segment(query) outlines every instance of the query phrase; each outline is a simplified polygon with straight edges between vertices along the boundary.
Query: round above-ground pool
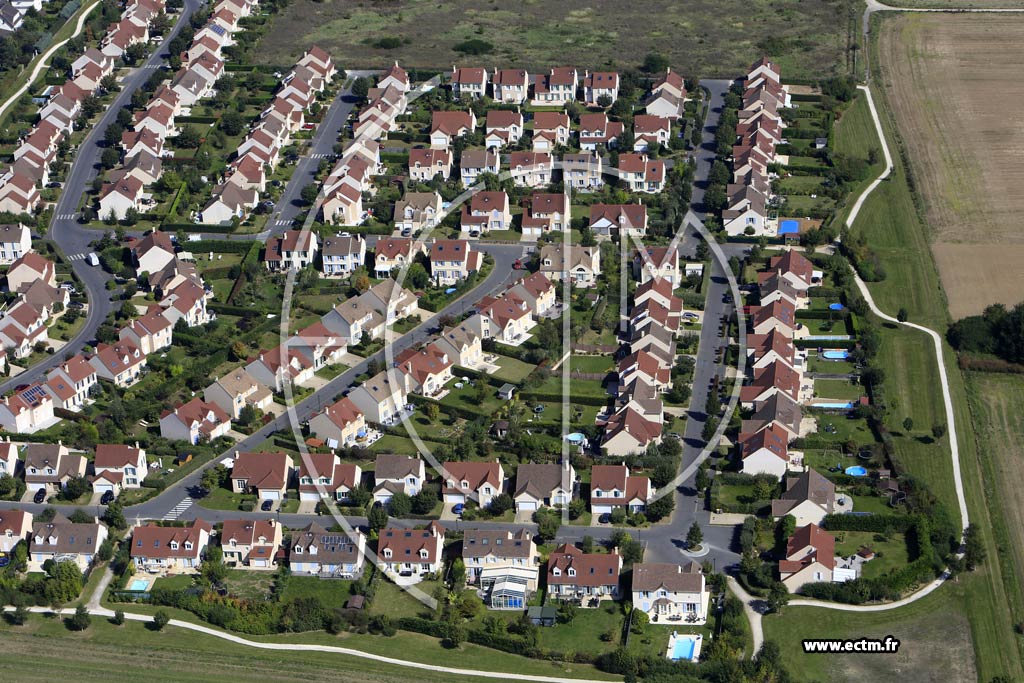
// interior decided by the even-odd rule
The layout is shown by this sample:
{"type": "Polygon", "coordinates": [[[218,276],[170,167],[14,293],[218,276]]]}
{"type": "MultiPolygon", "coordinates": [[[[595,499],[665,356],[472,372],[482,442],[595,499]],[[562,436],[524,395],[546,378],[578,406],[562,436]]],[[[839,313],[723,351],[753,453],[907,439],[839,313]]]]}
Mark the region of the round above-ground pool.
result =
{"type": "Polygon", "coordinates": [[[577,432],[566,435],[566,440],[573,444],[578,444],[582,443],[585,438],[584,434],[577,432]]]}
{"type": "Polygon", "coordinates": [[[845,474],[856,477],[862,477],[867,475],[867,470],[865,467],[857,465],[859,466],[851,466],[845,469],[845,474]]]}
{"type": "Polygon", "coordinates": [[[825,350],[820,353],[821,357],[827,360],[847,360],[849,357],[849,351],[841,349],[831,349],[829,350],[825,350]]]}
{"type": "Polygon", "coordinates": [[[829,309],[832,310],[836,311],[840,311],[844,309],[844,307],[842,303],[832,303],[829,305],[829,309]]]}

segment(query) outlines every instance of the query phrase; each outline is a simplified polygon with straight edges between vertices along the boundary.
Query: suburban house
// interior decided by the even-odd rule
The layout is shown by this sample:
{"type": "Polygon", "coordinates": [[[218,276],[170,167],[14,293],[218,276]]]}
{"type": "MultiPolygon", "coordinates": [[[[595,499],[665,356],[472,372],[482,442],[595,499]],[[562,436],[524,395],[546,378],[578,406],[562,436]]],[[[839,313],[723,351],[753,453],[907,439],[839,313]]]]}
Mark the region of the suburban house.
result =
{"type": "Polygon", "coordinates": [[[653,85],[651,94],[645,102],[645,109],[647,114],[676,119],[682,118],[684,111],[684,103],[686,96],[685,82],[680,74],[669,69],[653,85]]]}
{"type": "Polygon", "coordinates": [[[30,228],[26,225],[18,223],[0,225],[0,265],[10,265],[32,250],[30,228]]]}
{"type": "Polygon", "coordinates": [[[67,410],[77,411],[90,401],[90,395],[99,380],[95,369],[83,355],[77,354],[47,373],[47,380],[44,386],[55,401],[55,405],[67,410]]]}
{"type": "Polygon", "coordinates": [[[805,584],[820,582],[832,582],[835,565],[835,538],[815,524],[811,523],[797,528],[787,542],[784,560],[780,560],[779,567],[780,580],[791,593],[797,593],[805,584]]]}
{"type": "Polygon", "coordinates": [[[383,334],[386,324],[384,316],[364,297],[365,294],[351,298],[339,304],[332,310],[322,317],[322,324],[329,330],[339,335],[347,344],[354,345],[361,343],[364,333],[371,339],[378,338],[383,334]]]}
{"type": "Polygon", "coordinates": [[[273,272],[294,269],[299,270],[313,263],[319,247],[316,232],[303,230],[289,230],[280,236],[271,236],[266,243],[264,262],[267,268],[273,272]]]}
{"type": "Polygon", "coordinates": [[[554,162],[551,152],[526,152],[516,151],[509,154],[510,166],[510,174],[515,185],[519,187],[529,187],[534,188],[546,186],[553,181],[554,162]]]}
{"type": "Polygon", "coordinates": [[[359,439],[366,440],[366,423],[364,415],[349,397],[344,397],[335,403],[330,405],[310,419],[309,424],[310,432],[317,438],[323,440],[329,448],[338,448],[356,445],[359,439]]]}
{"type": "Polygon", "coordinates": [[[767,400],[777,393],[782,393],[795,402],[800,402],[800,374],[783,361],[776,361],[765,367],[754,370],[752,380],[740,388],[740,404],[745,408],[752,407],[756,402],[767,400]]]}
{"type": "Polygon", "coordinates": [[[452,372],[453,360],[447,354],[443,348],[432,342],[421,349],[409,348],[398,355],[395,360],[397,370],[405,375],[406,392],[429,397],[438,395],[453,377],[452,372]]]}
{"type": "Polygon", "coordinates": [[[551,69],[546,73],[536,75],[534,79],[533,97],[530,103],[536,106],[566,105],[569,101],[575,100],[579,82],[579,74],[575,67],[556,67],[551,69]]]}
{"type": "Polygon", "coordinates": [[[35,522],[32,527],[32,536],[29,551],[30,571],[41,571],[42,564],[49,560],[57,562],[73,562],[83,573],[91,566],[100,547],[107,537],[109,531],[105,525],[96,521],[85,523],[75,523],[70,521],[60,512],[49,522],[35,522]]]}
{"type": "Polygon", "coordinates": [[[476,368],[482,361],[482,337],[464,322],[455,326],[444,328],[435,343],[438,347],[446,352],[456,365],[471,369],[476,368]]]}
{"type": "Polygon", "coordinates": [[[158,308],[139,318],[130,320],[118,333],[119,339],[129,341],[141,350],[142,354],[147,355],[171,345],[173,340],[173,326],[160,312],[158,308]]]}
{"type": "Polygon", "coordinates": [[[532,540],[532,532],[522,529],[517,531],[480,529],[466,529],[462,545],[462,558],[466,569],[467,585],[479,587],[485,594],[485,602],[491,609],[522,609],[528,599],[538,589],[539,569],[539,553],[532,540]]]}
{"type": "Polygon", "coordinates": [[[481,98],[487,95],[488,73],[485,68],[471,67],[457,68],[453,66],[450,79],[454,99],[473,98],[481,98]]]}
{"type": "Polygon", "coordinates": [[[523,214],[521,219],[523,236],[536,240],[543,234],[554,231],[560,232],[569,229],[571,220],[571,207],[565,194],[561,193],[544,193],[536,192],[531,195],[527,209],[523,214]]]}
{"type": "Polygon", "coordinates": [[[383,528],[379,534],[377,557],[382,569],[393,578],[402,577],[413,582],[424,579],[426,575],[439,573],[443,567],[444,529],[436,521],[429,523],[425,529],[410,529],[390,527],[383,528]]]}
{"type": "Polygon", "coordinates": [[[487,508],[494,497],[502,493],[505,477],[501,462],[462,462],[450,461],[443,464],[443,482],[442,491],[445,503],[461,504],[475,501],[480,508],[487,508]]]}
{"type": "Polygon", "coordinates": [[[0,511],[0,553],[11,553],[16,545],[23,541],[27,542],[32,538],[31,534],[33,527],[33,514],[23,510],[5,509],[0,511]]]}
{"type": "Polygon", "coordinates": [[[773,425],[752,434],[741,434],[738,439],[742,464],[742,471],[747,474],[758,474],[765,473],[780,477],[786,474],[791,465],[796,466],[798,462],[793,462],[788,447],[788,434],[780,428],[773,425]]]}
{"type": "Polygon", "coordinates": [[[277,567],[277,555],[282,543],[282,528],[274,519],[268,520],[224,520],[220,535],[220,539],[223,555],[223,562],[228,565],[240,568],[261,569],[273,569],[277,567]]]}
{"type": "Polygon", "coordinates": [[[340,503],[349,502],[353,490],[360,486],[363,470],[356,464],[342,463],[336,454],[306,453],[300,459],[298,481],[300,501],[319,501],[322,493],[340,503]]]}
{"type": "Polygon", "coordinates": [[[801,406],[783,393],[777,392],[764,401],[754,402],[754,411],[749,420],[743,420],[741,427],[741,433],[752,433],[773,424],[777,425],[788,433],[791,440],[800,436],[803,416],[801,406]]]}
{"type": "Polygon", "coordinates": [[[365,563],[365,554],[366,537],[361,531],[353,531],[353,537],[343,532],[328,531],[314,521],[304,529],[293,534],[290,547],[289,564],[292,573],[335,578],[356,578],[362,574],[365,563]]]}
{"type": "Polygon", "coordinates": [[[400,420],[406,405],[406,391],[404,387],[404,380],[395,372],[385,370],[364,382],[350,392],[349,397],[356,406],[364,415],[366,420],[377,424],[388,425],[393,424],[400,420]]]}
{"type": "Polygon", "coordinates": [[[601,599],[616,599],[619,595],[619,582],[623,559],[616,553],[585,553],[574,545],[564,544],[554,550],[549,556],[547,564],[547,590],[550,597],[556,599],[581,600],[581,604],[586,607],[596,606],[601,599]]]}
{"type": "Polygon", "coordinates": [[[776,519],[790,515],[794,517],[798,527],[810,524],[821,524],[827,515],[836,511],[836,498],[835,485],[829,480],[812,468],[794,476],[786,476],[783,481],[785,490],[779,499],[772,501],[772,517],[776,519]]]}
{"type": "Polygon", "coordinates": [[[246,494],[255,493],[259,501],[268,500],[281,500],[285,497],[292,467],[291,458],[284,452],[245,452],[236,454],[231,470],[230,476],[232,492],[246,494]]]}
{"type": "Polygon", "coordinates": [[[561,112],[539,111],[534,114],[533,127],[533,152],[552,152],[556,146],[568,146],[571,129],[571,123],[567,114],[561,112]]]}
{"type": "Polygon", "coordinates": [[[389,454],[378,454],[375,461],[374,478],[374,502],[379,502],[386,505],[390,501],[393,494],[397,492],[403,492],[411,497],[418,493],[426,481],[426,474],[423,460],[418,457],[412,457],[389,454]]]}
{"type": "Polygon", "coordinates": [[[555,286],[543,272],[535,272],[522,279],[516,284],[509,288],[508,295],[514,299],[518,299],[526,303],[535,318],[539,318],[546,315],[555,309],[557,303],[556,290],[555,286]]]}
{"type": "Polygon", "coordinates": [[[15,477],[22,468],[22,464],[19,458],[19,452],[18,445],[10,441],[8,436],[6,441],[0,440],[0,477],[5,476],[15,477]]]}
{"type": "Polygon", "coordinates": [[[175,259],[175,250],[170,233],[154,231],[135,242],[131,249],[132,256],[138,273],[154,273],[162,270],[175,259]]]}
{"type": "Polygon", "coordinates": [[[544,507],[556,507],[567,506],[573,497],[577,481],[577,475],[571,464],[562,465],[547,463],[524,463],[518,467],[515,479],[514,498],[517,512],[532,512],[544,507]]]}
{"type": "Polygon", "coordinates": [[[624,465],[593,465],[591,472],[591,510],[593,514],[611,513],[616,507],[622,507],[631,513],[645,511],[647,502],[655,495],[649,477],[629,475],[629,468],[624,465]]]}
{"type": "Polygon", "coordinates": [[[525,102],[529,93],[530,78],[528,73],[521,69],[495,69],[494,73],[491,78],[493,98],[496,102],[507,104],[521,104],[525,102]]]}
{"type": "Polygon", "coordinates": [[[618,175],[630,191],[642,193],[659,193],[664,189],[665,181],[665,162],[660,160],[652,160],[644,153],[631,153],[620,153],[618,175]]]}
{"type": "Polygon", "coordinates": [[[617,147],[618,140],[624,129],[623,123],[610,121],[605,113],[585,113],[580,115],[579,138],[580,148],[585,151],[595,151],[600,144],[606,149],[617,147]]]}
{"type": "Polygon", "coordinates": [[[164,411],[160,419],[160,435],[166,439],[186,441],[191,444],[197,444],[202,440],[211,441],[227,434],[231,426],[229,414],[215,404],[206,402],[196,397],[187,403],[178,405],[172,410],[164,411]]]}
{"type": "Polygon", "coordinates": [[[313,360],[304,355],[298,347],[289,344],[287,350],[283,344],[272,349],[260,351],[256,356],[250,359],[244,370],[260,383],[275,392],[283,392],[285,384],[292,384],[301,386],[307,383],[314,377],[315,371],[313,360]]]}
{"type": "Polygon", "coordinates": [[[440,221],[442,217],[442,197],[436,192],[407,192],[404,197],[395,204],[394,211],[394,219],[396,230],[409,230],[414,232],[435,227],[440,221]]]}
{"type": "Polygon", "coordinates": [[[438,111],[432,113],[432,120],[429,134],[431,147],[438,149],[445,149],[449,147],[454,139],[473,132],[476,126],[476,117],[472,111],[438,111]]]}
{"type": "Polygon", "coordinates": [[[93,485],[94,492],[101,493],[111,492],[117,495],[124,489],[140,488],[148,472],[146,452],[137,445],[133,446],[113,444],[98,444],[95,449],[93,485]]]}
{"type": "Polygon", "coordinates": [[[383,89],[390,87],[394,87],[403,93],[409,92],[411,85],[406,70],[399,66],[397,61],[384,73],[384,77],[378,82],[378,88],[383,89]]]}
{"type": "Polygon", "coordinates": [[[132,531],[130,555],[137,570],[152,573],[195,573],[201,563],[204,552],[209,542],[212,526],[201,519],[197,519],[183,527],[171,527],[159,526],[151,522],[143,526],[137,526],[132,531]]]}
{"type": "Polygon", "coordinates": [[[505,191],[481,191],[474,194],[464,208],[461,217],[461,229],[471,233],[475,231],[486,232],[493,230],[509,230],[512,226],[512,215],[510,211],[509,197],[505,191]]]}
{"type": "Polygon", "coordinates": [[[642,414],[637,408],[631,405],[627,405],[609,418],[606,425],[601,446],[609,456],[622,456],[644,452],[651,443],[660,443],[662,432],[662,422],[650,419],[651,415],[642,414]]]}
{"type": "Polygon", "coordinates": [[[671,136],[671,119],[644,114],[636,114],[634,118],[634,152],[647,152],[654,148],[667,147],[671,136]]]}
{"type": "Polygon", "coordinates": [[[685,566],[669,563],[641,563],[633,565],[631,590],[634,607],[647,613],[651,622],[659,623],[677,621],[702,625],[706,621],[710,595],[700,564],[692,561],[685,566]]]}
{"type": "Polygon", "coordinates": [[[15,390],[14,394],[0,399],[0,425],[5,431],[15,433],[32,433],[54,425],[58,420],[54,414],[54,402],[49,393],[42,385],[36,383],[19,390],[15,390]]]}
{"type": "Polygon", "coordinates": [[[501,160],[499,155],[496,151],[489,149],[483,150],[469,149],[463,151],[460,160],[460,176],[463,186],[468,188],[476,184],[482,174],[487,173],[497,175],[500,171],[501,160]]]}
{"type": "Polygon", "coordinates": [[[394,268],[400,268],[411,262],[419,253],[425,253],[424,243],[405,238],[386,238],[378,241],[374,249],[374,273],[377,278],[388,277],[394,268]]]}
{"type": "Polygon", "coordinates": [[[399,285],[395,280],[389,277],[383,279],[363,293],[360,298],[383,316],[388,326],[398,320],[412,316],[417,315],[419,311],[418,300],[415,294],[408,289],[399,285]]]}
{"type": "Polygon", "coordinates": [[[562,158],[562,172],[563,182],[574,190],[582,192],[590,192],[598,190],[604,185],[603,166],[602,157],[593,151],[576,154],[565,154],[562,158]]]}
{"type": "Polygon", "coordinates": [[[146,356],[132,341],[122,340],[112,345],[100,343],[96,348],[96,354],[91,357],[89,361],[100,378],[110,380],[118,387],[126,387],[132,384],[141,374],[146,365],[146,356]]]}
{"type": "Polygon", "coordinates": [[[600,249],[596,247],[566,246],[559,244],[550,244],[542,247],[540,251],[540,272],[553,281],[561,281],[564,277],[569,279],[575,287],[594,287],[597,283],[597,279],[601,273],[600,249]]]}
{"type": "Polygon", "coordinates": [[[804,293],[815,284],[815,280],[821,278],[820,274],[815,272],[813,264],[804,256],[795,250],[789,250],[780,256],[775,256],[770,259],[767,272],[759,274],[759,279],[765,277],[769,273],[775,273],[787,280],[799,291],[804,293]]]}
{"type": "Polygon", "coordinates": [[[58,493],[65,487],[70,479],[84,477],[86,473],[87,463],[86,458],[78,454],[71,454],[63,444],[33,444],[28,445],[24,450],[24,477],[28,491],[43,489],[49,494],[58,493]]]}
{"type": "Polygon", "coordinates": [[[668,247],[645,246],[637,249],[633,261],[633,268],[635,276],[642,285],[652,279],[664,279],[674,288],[679,287],[682,283],[679,254],[678,249],[668,247]]]}
{"type": "Polygon", "coordinates": [[[437,285],[453,285],[467,278],[471,272],[479,272],[483,262],[483,252],[474,250],[468,240],[454,240],[447,239],[435,241],[431,247],[430,255],[431,275],[437,285]]]}
{"type": "Polygon", "coordinates": [[[489,110],[486,117],[485,130],[485,144],[488,149],[497,149],[518,143],[524,132],[524,119],[520,111],[494,110],[489,110]]]}
{"type": "Polygon", "coordinates": [[[439,174],[443,180],[448,180],[451,174],[452,160],[451,150],[445,149],[415,148],[409,150],[409,177],[412,182],[429,182],[439,174]]]}
{"type": "Polygon", "coordinates": [[[536,325],[532,308],[525,299],[520,299],[513,290],[506,290],[500,297],[485,296],[477,305],[479,318],[485,327],[480,328],[483,338],[493,338],[502,343],[515,346],[522,344],[529,336],[528,332],[536,325]]]}
{"type": "Polygon", "coordinates": [[[589,107],[607,107],[614,103],[618,96],[620,79],[618,72],[592,72],[586,71],[583,80],[583,102],[589,107]]]}
{"type": "Polygon", "coordinates": [[[132,175],[125,175],[115,182],[106,183],[101,190],[99,202],[99,213],[101,217],[106,218],[112,215],[118,220],[124,220],[129,211],[141,211],[143,195],[143,182],[132,175]]]}
{"type": "Polygon", "coordinates": [[[242,409],[247,406],[266,413],[273,401],[272,391],[251,376],[245,369],[239,368],[216,380],[204,390],[203,397],[205,401],[216,405],[233,419],[238,419],[241,415],[242,409]]]}

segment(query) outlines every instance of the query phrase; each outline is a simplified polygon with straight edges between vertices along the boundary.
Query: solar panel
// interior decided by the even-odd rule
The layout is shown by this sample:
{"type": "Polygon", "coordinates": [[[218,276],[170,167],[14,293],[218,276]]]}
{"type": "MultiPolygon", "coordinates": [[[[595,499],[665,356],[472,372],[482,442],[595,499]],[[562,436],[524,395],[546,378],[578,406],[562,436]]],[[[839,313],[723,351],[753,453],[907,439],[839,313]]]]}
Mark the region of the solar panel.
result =
{"type": "Polygon", "coordinates": [[[39,402],[48,395],[40,385],[35,385],[25,390],[21,395],[26,402],[31,404],[35,404],[39,402]]]}

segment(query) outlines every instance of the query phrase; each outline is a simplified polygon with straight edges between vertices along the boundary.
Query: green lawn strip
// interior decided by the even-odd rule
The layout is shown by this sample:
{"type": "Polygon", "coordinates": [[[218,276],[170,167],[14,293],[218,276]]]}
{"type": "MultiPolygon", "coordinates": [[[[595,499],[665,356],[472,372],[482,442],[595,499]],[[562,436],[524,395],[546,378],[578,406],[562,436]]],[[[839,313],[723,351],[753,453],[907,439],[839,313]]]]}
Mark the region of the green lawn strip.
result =
{"type": "Polygon", "coordinates": [[[848,400],[856,400],[865,394],[865,389],[860,385],[846,380],[816,379],[814,382],[814,389],[816,397],[825,399],[848,400]]]}
{"type": "MultiPolygon", "coordinates": [[[[148,681],[164,682],[211,683],[255,677],[263,680],[294,682],[320,680],[383,683],[399,683],[411,680],[441,683],[452,681],[451,675],[372,661],[337,653],[270,651],[235,644],[209,635],[170,626],[157,633],[146,624],[131,622],[117,627],[95,616],[89,629],[80,633],[70,632],[60,620],[33,615],[24,628],[0,621],[0,630],[11,657],[5,658],[4,672],[14,680],[31,683],[51,681],[57,676],[87,683],[109,681],[112,662],[130,657],[134,677],[148,681]]],[[[248,639],[272,642],[309,642],[357,649],[397,658],[449,666],[536,674],[616,680],[588,666],[534,661],[466,643],[457,651],[445,650],[435,638],[403,632],[392,638],[351,634],[332,636],[321,633],[248,639]]]]}
{"type": "Polygon", "coordinates": [[[582,355],[573,355],[571,358],[571,370],[586,373],[606,373],[611,371],[614,367],[614,360],[611,355],[586,356],[582,355]]]}
{"type": "Polygon", "coordinates": [[[496,363],[499,367],[499,371],[492,373],[491,376],[504,382],[515,384],[521,383],[535,368],[535,366],[524,362],[517,359],[505,356],[498,356],[496,363]]]}

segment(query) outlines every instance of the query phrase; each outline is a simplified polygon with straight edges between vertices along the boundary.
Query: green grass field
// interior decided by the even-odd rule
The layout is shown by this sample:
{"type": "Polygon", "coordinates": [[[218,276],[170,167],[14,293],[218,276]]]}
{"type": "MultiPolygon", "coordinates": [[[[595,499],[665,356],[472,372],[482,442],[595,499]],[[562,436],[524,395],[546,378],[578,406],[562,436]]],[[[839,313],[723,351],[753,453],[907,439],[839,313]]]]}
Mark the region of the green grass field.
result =
{"type": "Polygon", "coordinates": [[[596,5],[579,0],[554,3],[534,1],[486,5],[471,0],[400,2],[377,0],[356,5],[338,0],[294,0],[276,19],[256,53],[266,63],[289,64],[314,42],[330,52],[337,63],[358,68],[387,66],[397,59],[406,66],[449,70],[454,63],[545,68],[565,63],[583,68],[620,68],[639,65],[650,51],[664,54],[678,72],[706,77],[735,77],[767,51],[790,77],[822,77],[843,66],[850,2],[837,0],[809,3],[792,0],[704,0],[682,4],[656,0],[596,5]],[[452,49],[467,39],[481,40],[492,46],[478,57],[469,57],[452,49]],[[398,38],[399,44],[387,50],[376,45],[383,38],[398,38]]]}

